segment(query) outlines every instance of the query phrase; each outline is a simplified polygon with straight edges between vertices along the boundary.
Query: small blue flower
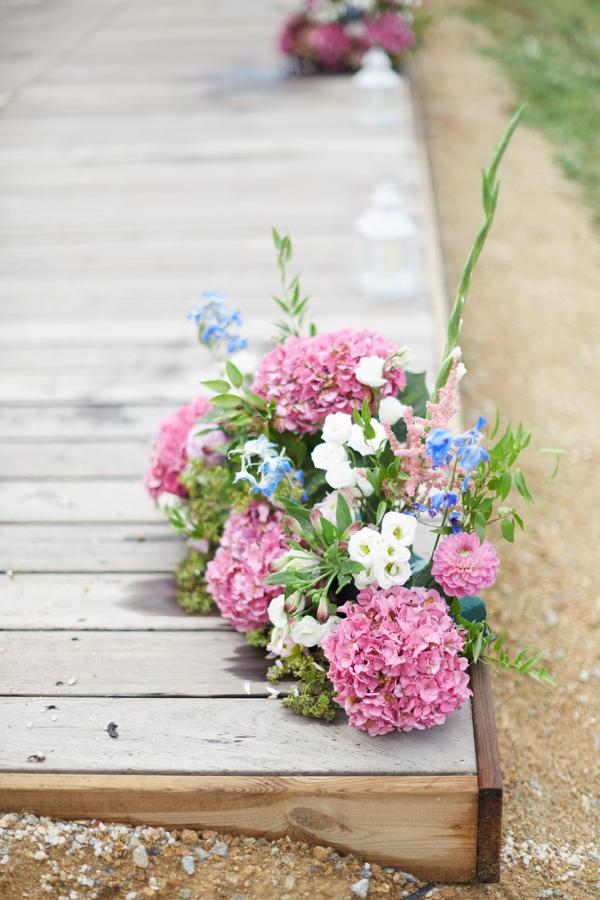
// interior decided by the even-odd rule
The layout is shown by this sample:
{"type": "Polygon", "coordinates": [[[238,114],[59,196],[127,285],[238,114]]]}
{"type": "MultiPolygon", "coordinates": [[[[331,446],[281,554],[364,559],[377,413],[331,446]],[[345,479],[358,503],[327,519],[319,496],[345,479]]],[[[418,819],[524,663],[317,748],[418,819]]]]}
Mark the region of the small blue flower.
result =
{"type": "Polygon", "coordinates": [[[432,463],[434,468],[448,462],[449,452],[453,442],[453,436],[451,432],[446,429],[432,429],[429,434],[426,440],[426,452],[432,459],[432,463]]]}
{"type": "Polygon", "coordinates": [[[223,303],[225,296],[221,291],[213,290],[201,293],[203,303],[190,311],[187,315],[187,319],[193,322],[198,330],[198,340],[214,351],[219,350],[228,354],[232,354],[244,349],[248,346],[247,340],[236,333],[236,329],[242,325],[240,312],[228,310],[223,303]]]}
{"type": "Polygon", "coordinates": [[[462,515],[460,511],[454,510],[450,515],[448,520],[452,530],[452,533],[455,534],[462,532],[462,515]]]}

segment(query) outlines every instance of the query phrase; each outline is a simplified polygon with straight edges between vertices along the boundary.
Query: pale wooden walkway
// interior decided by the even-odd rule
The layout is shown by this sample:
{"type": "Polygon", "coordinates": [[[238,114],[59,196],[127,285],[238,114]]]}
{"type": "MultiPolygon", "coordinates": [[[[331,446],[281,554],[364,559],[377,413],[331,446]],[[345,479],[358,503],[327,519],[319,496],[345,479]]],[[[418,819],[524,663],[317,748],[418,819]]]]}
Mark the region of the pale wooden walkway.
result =
{"type": "MultiPolygon", "coordinates": [[[[341,725],[327,729],[293,716],[265,697],[263,660],[217,619],[188,618],[176,607],[171,572],[184,549],[143,493],[141,481],[153,433],[162,416],[192,397],[207,366],[184,316],[203,289],[219,287],[244,311],[246,332],[260,350],[274,311],[269,295],[277,287],[270,225],[289,231],[320,328],[367,325],[415,348],[419,361],[431,368],[435,357],[441,290],[435,240],[422,243],[426,296],[402,305],[366,305],[357,291],[354,223],[378,177],[390,172],[400,181],[425,237],[435,235],[408,93],[401,127],[378,134],[355,125],[353,89],[347,77],[291,81],[281,79],[273,41],[281,8],[274,2],[187,0],[63,0],[33,5],[6,0],[0,3],[2,66],[0,129],[0,477],[0,616],[0,772],[27,773],[404,774],[466,778],[455,802],[472,812],[475,757],[468,707],[435,733],[374,741],[341,725]],[[110,720],[119,724],[119,739],[111,740],[104,729],[110,720]],[[27,761],[34,752],[47,757],[42,764],[27,761]],[[272,739],[283,734],[285,750],[272,739]]],[[[473,863],[473,845],[449,834],[438,870],[463,875],[473,863]]],[[[373,822],[360,838],[366,852],[378,853],[380,826],[373,822]]],[[[423,846],[428,832],[415,827],[410,846],[423,846]]],[[[51,809],[67,814],[70,809],[60,798],[51,809]]],[[[321,840],[337,839],[323,825],[321,840]]],[[[31,794],[11,793],[15,803],[31,794]]]]}

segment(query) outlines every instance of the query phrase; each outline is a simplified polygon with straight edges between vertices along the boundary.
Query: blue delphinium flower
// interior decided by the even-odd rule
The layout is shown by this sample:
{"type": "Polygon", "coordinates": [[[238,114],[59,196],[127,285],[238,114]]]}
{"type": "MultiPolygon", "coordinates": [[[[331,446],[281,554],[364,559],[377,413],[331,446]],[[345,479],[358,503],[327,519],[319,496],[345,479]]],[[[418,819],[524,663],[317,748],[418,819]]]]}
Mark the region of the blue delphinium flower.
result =
{"type": "Polygon", "coordinates": [[[454,437],[451,432],[446,429],[432,429],[429,433],[426,440],[426,452],[432,459],[433,467],[435,468],[445,463],[449,462],[449,454],[453,443],[454,437]]]}
{"type": "Polygon", "coordinates": [[[203,301],[201,305],[197,306],[187,314],[187,319],[193,322],[198,331],[198,340],[214,351],[231,354],[247,348],[248,344],[247,340],[239,335],[236,330],[242,323],[239,311],[229,311],[224,303],[225,295],[218,290],[204,291],[201,296],[203,301]]]}

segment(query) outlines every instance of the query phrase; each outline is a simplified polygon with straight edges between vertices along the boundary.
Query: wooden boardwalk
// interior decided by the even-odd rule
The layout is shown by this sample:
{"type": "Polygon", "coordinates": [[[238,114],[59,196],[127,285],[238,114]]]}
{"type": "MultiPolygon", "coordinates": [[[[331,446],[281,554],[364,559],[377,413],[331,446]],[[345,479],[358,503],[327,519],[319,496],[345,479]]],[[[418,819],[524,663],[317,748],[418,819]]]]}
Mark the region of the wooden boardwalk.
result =
{"type": "Polygon", "coordinates": [[[348,78],[286,80],[273,45],[281,7],[275,2],[187,0],[69,0],[31,5],[2,1],[0,107],[0,476],[0,628],[0,789],[2,808],[28,808],[47,813],[258,830],[270,835],[285,832],[355,850],[430,877],[468,879],[476,873],[478,785],[471,711],[467,707],[434,732],[373,740],[340,724],[327,728],[288,714],[265,690],[264,661],[217,618],[187,618],[175,604],[172,571],[184,548],[144,494],[141,478],[159,419],[195,394],[210,366],[184,317],[203,289],[218,287],[241,309],[253,348],[263,350],[274,308],[269,296],[277,285],[270,225],[293,235],[296,261],[320,328],[371,326],[416,350],[417,361],[432,369],[441,330],[443,291],[424,157],[407,89],[399,127],[375,133],[356,125],[354,91],[348,78]],[[353,223],[379,176],[394,174],[421,229],[424,294],[404,304],[366,304],[358,291],[353,223]],[[109,738],[107,723],[117,722],[119,739],[109,738]]]}

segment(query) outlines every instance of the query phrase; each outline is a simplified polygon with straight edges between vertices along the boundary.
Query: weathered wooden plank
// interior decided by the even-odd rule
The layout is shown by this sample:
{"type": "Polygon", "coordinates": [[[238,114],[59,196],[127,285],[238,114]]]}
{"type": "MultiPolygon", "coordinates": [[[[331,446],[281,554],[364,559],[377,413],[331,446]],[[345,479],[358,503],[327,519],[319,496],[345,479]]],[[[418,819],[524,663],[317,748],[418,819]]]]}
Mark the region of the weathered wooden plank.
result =
{"type": "Polygon", "coordinates": [[[497,882],[500,878],[500,854],[502,842],[502,817],[503,785],[497,739],[494,711],[494,704],[489,667],[480,662],[471,668],[471,681],[474,693],[473,704],[473,721],[478,779],[478,832],[477,879],[483,882],[497,882]]]}
{"type": "MultiPolygon", "coordinates": [[[[2,507],[0,513],[0,522],[99,522],[132,522],[145,523],[164,522],[165,518],[145,491],[142,481],[143,470],[137,478],[131,480],[91,479],[82,481],[22,480],[10,480],[2,483],[2,507]]],[[[87,445],[80,445],[80,452],[85,455],[87,445]]]]}
{"type": "MultiPolygon", "coordinates": [[[[185,341],[194,344],[193,334],[182,309],[182,316],[156,316],[142,320],[129,315],[122,318],[103,319],[100,313],[91,310],[87,319],[64,317],[27,317],[27,324],[16,314],[11,316],[7,314],[0,330],[0,346],[27,347],[57,347],[77,345],[83,347],[105,345],[127,347],[132,345],[153,347],[161,343],[166,346],[185,341]]],[[[379,304],[373,308],[357,296],[346,300],[345,307],[341,302],[321,308],[316,304],[314,318],[322,332],[339,329],[341,320],[349,327],[365,328],[370,326],[405,343],[432,340],[431,324],[427,310],[420,304],[402,304],[399,311],[398,304],[379,304]]],[[[263,340],[272,334],[273,310],[266,293],[273,288],[270,281],[266,288],[263,310],[247,310],[245,316],[244,333],[252,343],[263,340]]],[[[194,303],[186,303],[185,311],[192,307],[194,303]]]]}
{"type": "Polygon", "coordinates": [[[180,630],[197,631],[217,629],[227,631],[229,627],[223,618],[216,616],[187,615],[177,605],[175,581],[173,575],[152,575],[52,574],[34,574],[0,575],[0,622],[2,630],[154,630],[159,631],[180,630]]]}
{"type": "Polygon", "coordinates": [[[83,443],[50,442],[46,441],[42,444],[37,441],[26,443],[20,442],[0,444],[0,472],[4,478],[27,478],[31,480],[62,478],[122,478],[141,479],[150,458],[150,439],[135,441],[124,441],[116,443],[103,443],[91,441],[83,443]]]}
{"type": "Polygon", "coordinates": [[[475,876],[476,777],[472,775],[427,777],[327,776],[194,776],[60,775],[0,775],[2,809],[21,809],[43,815],[75,819],[90,818],[166,827],[216,828],[233,834],[253,834],[271,839],[284,836],[329,846],[413,873],[418,877],[448,882],[470,881],[475,876]]]}
{"type": "Polygon", "coordinates": [[[119,525],[93,524],[56,524],[24,525],[0,525],[0,571],[30,572],[137,573],[171,573],[185,552],[185,544],[167,524],[119,525]]]}
{"type": "Polygon", "coordinates": [[[0,403],[40,403],[44,398],[51,397],[54,403],[141,403],[155,402],[179,404],[186,398],[192,398],[198,393],[200,381],[215,377],[214,367],[203,369],[198,367],[176,377],[146,377],[142,374],[101,371],[92,374],[83,373],[74,378],[72,373],[56,374],[10,374],[0,379],[0,403]]]}
{"type": "Polygon", "coordinates": [[[396,733],[373,738],[349,726],[344,716],[330,726],[295,715],[267,697],[214,698],[91,698],[61,697],[55,701],[54,722],[43,698],[0,698],[0,772],[32,770],[26,758],[35,751],[47,755],[44,772],[152,773],[269,775],[273,774],[404,775],[470,775],[476,772],[470,704],[452,714],[444,725],[424,732],[396,733]],[[111,740],[104,731],[109,720],[118,724],[119,740],[111,740]]]}
{"type": "MultiPolygon", "coordinates": [[[[0,433],[4,442],[15,441],[19,443],[25,441],[89,441],[94,444],[104,440],[115,442],[122,440],[126,442],[147,440],[149,447],[162,418],[173,413],[174,403],[156,405],[138,406],[113,404],[52,406],[47,404],[41,405],[32,404],[23,406],[5,404],[0,410],[0,433]]],[[[186,402],[191,398],[185,397],[181,402],[186,402]]]]}
{"type": "Polygon", "coordinates": [[[6,670],[0,689],[0,695],[57,697],[64,696],[172,696],[223,697],[242,696],[246,693],[245,682],[249,682],[253,693],[268,697],[265,687],[267,663],[262,652],[252,648],[237,634],[219,629],[214,631],[190,632],[129,632],[112,631],[71,633],[67,632],[7,631],[2,634],[2,665],[6,670]]]}

